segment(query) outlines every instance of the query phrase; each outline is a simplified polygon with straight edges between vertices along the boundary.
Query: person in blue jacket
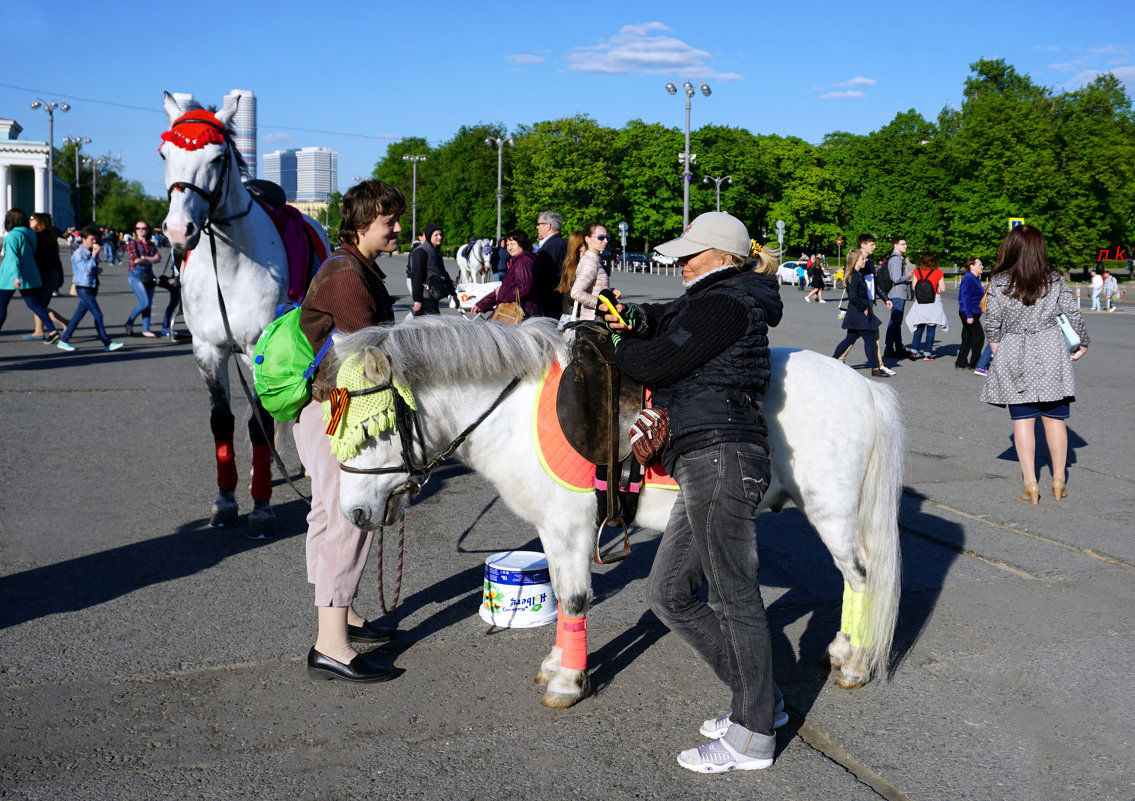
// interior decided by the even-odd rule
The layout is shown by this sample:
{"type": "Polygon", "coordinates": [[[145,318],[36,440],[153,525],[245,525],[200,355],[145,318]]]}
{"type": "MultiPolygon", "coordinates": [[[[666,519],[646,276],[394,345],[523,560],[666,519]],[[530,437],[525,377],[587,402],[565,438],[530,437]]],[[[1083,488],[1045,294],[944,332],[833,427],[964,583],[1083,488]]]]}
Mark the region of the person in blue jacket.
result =
{"type": "Polygon", "coordinates": [[[981,301],[984,295],[984,289],[981,282],[981,277],[984,268],[980,259],[971,257],[966,262],[966,272],[963,277],[959,289],[958,301],[959,305],[959,316],[962,324],[961,343],[955,364],[956,369],[976,370],[984,344],[985,336],[980,320],[981,314],[981,301]]]}
{"type": "Polygon", "coordinates": [[[105,329],[101,310],[96,299],[98,288],[98,276],[102,271],[99,260],[100,247],[98,243],[99,231],[93,226],[87,226],[82,231],[81,245],[72,253],[71,262],[74,282],[79,303],[57,345],[59,349],[70,352],[77,350],[69,341],[79,323],[89,310],[92,315],[98,337],[102,342],[104,351],[109,352],[122,348],[122,343],[112,341],[105,329]]]}

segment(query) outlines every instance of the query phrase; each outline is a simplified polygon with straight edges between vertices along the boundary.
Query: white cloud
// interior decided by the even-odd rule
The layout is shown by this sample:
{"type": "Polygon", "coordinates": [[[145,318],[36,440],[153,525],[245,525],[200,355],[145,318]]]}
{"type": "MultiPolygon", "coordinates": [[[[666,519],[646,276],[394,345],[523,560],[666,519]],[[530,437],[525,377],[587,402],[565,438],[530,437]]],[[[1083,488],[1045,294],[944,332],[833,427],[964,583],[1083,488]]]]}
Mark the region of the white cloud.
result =
{"type": "Polygon", "coordinates": [[[1034,49],[1037,50],[1051,52],[1057,52],[1061,49],[1060,46],[1054,45],[1034,45],[1034,49]]]}
{"type": "Polygon", "coordinates": [[[861,98],[866,96],[864,92],[855,90],[847,90],[849,91],[834,92],[830,92],[820,95],[819,99],[825,100],[830,99],[850,99],[861,98]]]}
{"type": "Polygon", "coordinates": [[[839,87],[863,87],[876,86],[878,82],[873,79],[860,76],[858,76],[848,81],[836,83],[832,86],[839,87]]]}
{"type": "Polygon", "coordinates": [[[266,134],[260,138],[265,145],[288,145],[295,142],[295,138],[292,134],[280,132],[266,134]]]}
{"type": "Polygon", "coordinates": [[[543,63],[545,59],[544,57],[532,54],[515,54],[511,55],[506,55],[505,59],[516,65],[520,66],[539,63],[543,63]]]}
{"type": "Polygon", "coordinates": [[[734,72],[719,72],[710,65],[712,55],[668,34],[672,29],[660,22],[650,22],[640,25],[625,25],[612,37],[592,46],[576,48],[567,58],[570,70],[604,74],[627,74],[638,73],[663,74],[673,77],[695,80],[711,78],[723,81],[741,81],[743,76],[734,72]]]}
{"type": "Polygon", "coordinates": [[[1076,89],[1089,83],[1102,74],[1111,73],[1122,83],[1135,89],[1135,65],[1127,65],[1108,70],[1085,70],[1072,77],[1062,87],[1066,89],[1076,89]]]}

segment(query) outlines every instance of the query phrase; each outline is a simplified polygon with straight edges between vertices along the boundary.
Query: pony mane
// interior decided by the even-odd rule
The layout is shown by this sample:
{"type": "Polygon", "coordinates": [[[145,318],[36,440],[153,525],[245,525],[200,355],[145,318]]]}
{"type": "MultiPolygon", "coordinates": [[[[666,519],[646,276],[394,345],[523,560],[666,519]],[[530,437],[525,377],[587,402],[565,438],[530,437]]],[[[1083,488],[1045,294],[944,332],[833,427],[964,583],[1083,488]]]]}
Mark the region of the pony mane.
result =
{"type": "Polygon", "coordinates": [[[540,377],[554,358],[567,363],[567,340],[557,331],[557,322],[550,318],[536,318],[515,326],[473,322],[456,317],[431,315],[416,318],[394,325],[376,326],[345,335],[337,335],[331,357],[333,371],[345,360],[369,347],[379,348],[390,361],[395,378],[415,391],[422,385],[500,377],[540,377]]]}

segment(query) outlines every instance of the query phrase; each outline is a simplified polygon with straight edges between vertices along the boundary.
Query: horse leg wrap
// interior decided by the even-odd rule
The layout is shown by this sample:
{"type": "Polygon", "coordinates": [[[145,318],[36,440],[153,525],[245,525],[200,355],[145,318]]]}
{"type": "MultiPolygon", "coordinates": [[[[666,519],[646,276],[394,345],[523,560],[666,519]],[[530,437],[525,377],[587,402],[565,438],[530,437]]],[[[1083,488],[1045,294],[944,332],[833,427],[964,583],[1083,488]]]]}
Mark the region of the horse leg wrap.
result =
{"type": "Polygon", "coordinates": [[[587,628],[586,617],[570,617],[563,615],[561,608],[557,620],[557,627],[556,646],[562,649],[561,667],[573,670],[586,670],[587,664],[587,628]]]}
{"type": "Polygon", "coordinates": [[[267,444],[258,445],[253,444],[253,449],[251,488],[251,496],[254,501],[269,500],[272,492],[271,475],[271,453],[267,444]]]}
{"type": "Polygon", "coordinates": [[[217,482],[219,490],[234,491],[238,480],[235,462],[235,452],[233,439],[215,439],[217,470],[217,482]]]}
{"type": "Polygon", "coordinates": [[[866,618],[867,598],[866,592],[856,592],[852,590],[849,583],[845,582],[844,587],[843,609],[841,626],[841,630],[848,634],[851,645],[855,648],[862,648],[869,642],[869,632],[866,618]]]}

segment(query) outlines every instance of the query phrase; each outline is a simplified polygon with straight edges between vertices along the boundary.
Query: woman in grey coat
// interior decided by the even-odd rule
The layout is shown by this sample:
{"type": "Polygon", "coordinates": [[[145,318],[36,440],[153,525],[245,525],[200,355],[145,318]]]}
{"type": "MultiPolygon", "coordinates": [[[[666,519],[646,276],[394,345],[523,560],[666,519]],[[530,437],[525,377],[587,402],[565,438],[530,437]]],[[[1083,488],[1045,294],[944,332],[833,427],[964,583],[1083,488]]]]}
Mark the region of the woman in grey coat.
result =
{"type": "Polygon", "coordinates": [[[1074,294],[1061,274],[1048,266],[1044,237],[1036,227],[1023,225],[1012,228],[1001,244],[987,299],[987,310],[981,321],[994,355],[980,400],[1009,408],[1013,422],[1014,442],[1025,486],[1020,498],[1037,505],[1040,496],[1035,471],[1035,420],[1041,417],[1051,460],[1053,494],[1056,501],[1066,497],[1067,420],[1070,402],[1075,401],[1073,362],[1085,354],[1090,340],[1074,294]],[[1055,316],[1064,312],[1082,342],[1071,354],[1055,316]]]}

